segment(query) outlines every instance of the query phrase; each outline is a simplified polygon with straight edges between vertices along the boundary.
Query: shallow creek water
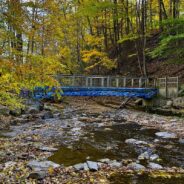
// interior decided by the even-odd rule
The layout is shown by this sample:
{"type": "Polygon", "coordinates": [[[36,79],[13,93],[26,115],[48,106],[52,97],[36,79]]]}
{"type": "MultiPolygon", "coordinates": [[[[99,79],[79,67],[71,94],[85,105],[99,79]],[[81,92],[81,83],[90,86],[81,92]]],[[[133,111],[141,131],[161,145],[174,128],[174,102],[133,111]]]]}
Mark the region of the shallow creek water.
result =
{"type": "MultiPolygon", "coordinates": [[[[85,133],[78,139],[80,140],[72,141],[71,145],[65,144],[61,145],[60,149],[52,156],[48,159],[60,164],[67,166],[85,162],[87,160],[91,160],[96,161],[100,159],[106,158],[118,160],[127,159],[137,159],[138,155],[145,151],[150,151],[147,147],[139,149],[125,143],[125,140],[132,138],[139,140],[149,142],[147,143],[152,144],[156,138],[155,133],[159,131],[155,129],[146,129],[139,125],[135,123],[128,123],[124,122],[122,123],[116,123],[111,126],[106,126],[98,127],[98,124],[93,124],[82,127],[85,133]]],[[[184,167],[184,146],[178,143],[178,140],[162,140],[156,144],[155,143],[154,152],[158,154],[162,160],[161,163],[165,166],[180,166],[184,167]]]]}

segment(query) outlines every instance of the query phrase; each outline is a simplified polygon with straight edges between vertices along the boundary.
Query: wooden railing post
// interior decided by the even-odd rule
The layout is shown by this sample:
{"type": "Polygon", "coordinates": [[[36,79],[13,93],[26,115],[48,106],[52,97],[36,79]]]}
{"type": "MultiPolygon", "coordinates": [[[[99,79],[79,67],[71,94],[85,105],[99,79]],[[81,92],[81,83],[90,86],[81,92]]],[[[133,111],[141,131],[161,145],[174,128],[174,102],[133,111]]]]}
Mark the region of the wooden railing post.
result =
{"type": "Polygon", "coordinates": [[[72,76],[72,86],[76,85],[75,84],[75,76],[72,76]]]}
{"type": "Polygon", "coordinates": [[[116,78],[116,86],[118,89],[119,85],[119,78],[116,78]]]}
{"type": "Polygon", "coordinates": [[[134,78],[132,78],[131,83],[132,87],[134,87],[134,78]]]}
{"type": "Polygon", "coordinates": [[[166,98],[168,98],[168,79],[169,78],[165,77],[165,88],[166,98]]]}
{"type": "Polygon", "coordinates": [[[139,78],[139,88],[142,88],[142,78],[139,78]]]}
{"type": "Polygon", "coordinates": [[[177,87],[177,96],[178,98],[179,88],[179,77],[177,77],[177,85],[176,83],[177,87]]]}
{"type": "Polygon", "coordinates": [[[126,77],[124,77],[123,82],[123,87],[126,87],[126,77]]]}
{"type": "Polygon", "coordinates": [[[101,87],[104,87],[104,77],[102,77],[101,80],[101,87]]]}
{"type": "Polygon", "coordinates": [[[93,85],[93,80],[92,82],[93,78],[91,76],[90,78],[90,87],[94,86],[93,85]]]}
{"type": "Polygon", "coordinates": [[[110,77],[108,75],[107,80],[107,87],[111,86],[110,85],[110,77]]]}
{"type": "Polygon", "coordinates": [[[88,77],[85,78],[85,83],[87,84],[85,84],[87,88],[88,86],[88,77]]]}

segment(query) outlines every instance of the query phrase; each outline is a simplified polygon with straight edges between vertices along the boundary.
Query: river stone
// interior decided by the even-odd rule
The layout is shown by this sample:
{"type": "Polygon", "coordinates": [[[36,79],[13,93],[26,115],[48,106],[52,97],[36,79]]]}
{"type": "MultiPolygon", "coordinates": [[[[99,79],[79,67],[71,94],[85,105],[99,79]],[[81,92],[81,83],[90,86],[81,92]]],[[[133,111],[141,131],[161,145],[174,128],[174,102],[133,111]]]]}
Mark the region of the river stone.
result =
{"type": "Polygon", "coordinates": [[[168,108],[172,107],[173,103],[173,101],[172,100],[168,100],[166,103],[166,105],[168,108]]]}
{"type": "Polygon", "coordinates": [[[151,162],[148,164],[148,168],[153,169],[162,169],[164,168],[160,165],[156,163],[151,162]]]}
{"type": "Polygon", "coordinates": [[[106,158],[104,159],[100,159],[99,162],[106,163],[106,164],[110,163],[110,159],[106,158]]]}
{"type": "Polygon", "coordinates": [[[105,128],[104,131],[112,131],[112,129],[110,128],[105,128]]]}
{"type": "Polygon", "coordinates": [[[54,118],[54,116],[52,112],[50,111],[47,112],[46,111],[42,117],[42,119],[50,119],[54,118]]]}
{"type": "Polygon", "coordinates": [[[112,160],[109,164],[110,167],[121,167],[122,165],[122,163],[115,160],[112,160]]]}
{"type": "Polygon", "coordinates": [[[86,163],[84,163],[84,170],[87,171],[89,170],[88,164],[86,163]]]}
{"type": "Polygon", "coordinates": [[[143,153],[138,156],[138,160],[149,160],[150,157],[148,152],[145,152],[143,153]]]}
{"type": "Polygon", "coordinates": [[[159,155],[155,154],[154,154],[150,156],[150,160],[153,161],[159,159],[159,155]]]}
{"type": "Polygon", "coordinates": [[[55,152],[59,150],[57,148],[47,147],[40,147],[39,149],[42,151],[51,152],[55,152]]]}
{"type": "Polygon", "coordinates": [[[28,177],[28,178],[40,180],[45,178],[47,175],[47,173],[43,171],[38,171],[36,172],[37,171],[30,173],[28,177]]]}
{"type": "Polygon", "coordinates": [[[75,164],[73,167],[78,171],[85,169],[84,168],[84,163],[78,163],[80,164],[75,164]]]}
{"type": "Polygon", "coordinates": [[[144,141],[140,141],[135,139],[127,139],[126,138],[125,143],[129,144],[138,145],[147,145],[148,143],[144,141]]]}
{"type": "Polygon", "coordinates": [[[39,111],[36,107],[33,107],[29,108],[30,109],[26,112],[29,114],[35,114],[39,113],[39,111]]]}
{"type": "Polygon", "coordinates": [[[0,105],[0,115],[9,115],[10,113],[10,111],[6,106],[0,105]]]}
{"type": "Polygon", "coordinates": [[[175,133],[163,132],[159,132],[155,133],[156,136],[166,139],[172,139],[177,138],[177,135],[175,133]]]}
{"type": "Polygon", "coordinates": [[[128,169],[137,170],[143,170],[146,168],[144,166],[135,162],[128,164],[127,168],[128,166],[128,169]]]}
{"type": "Polygon", "coordinates": [[[12,110],[10,110],[10,114],[14,116],[20,116],[22,113],[22,111],[19,107],[18,109],[12,110]]]}
{"type": "Polygon", "coordinates": [[[86,162],[90,171],[98,171],[98,166],[97,162],[89,161],[86,162]]]}
{"type": "Polygon", "coordinates": [[[179,141],[180,144],[184,144],[184,139],[180,138],[179,141]]]}
{"type": "Polygon", "coordinates": [[[29,167],[36,171],[45,170],[46,170],[51,167],[54,168],[60,167],[60,165],[50,161],[41,161],[33,160],[29,162],[28,165],[29,167]]]}

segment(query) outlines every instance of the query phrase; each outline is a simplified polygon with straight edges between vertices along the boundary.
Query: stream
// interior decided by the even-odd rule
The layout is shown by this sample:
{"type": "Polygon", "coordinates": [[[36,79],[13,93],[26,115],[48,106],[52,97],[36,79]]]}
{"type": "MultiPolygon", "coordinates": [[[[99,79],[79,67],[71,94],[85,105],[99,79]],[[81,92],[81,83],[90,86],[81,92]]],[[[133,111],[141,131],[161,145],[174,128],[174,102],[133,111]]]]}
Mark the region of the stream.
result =
{"type": "MultiPolygon", "coordinates": [[[[0,133],[0,137],[14,137],[23,134],[28,138],[34,135],[40,136],[42,141],[52,140],[53,142],[57,142],[57,148],[58,150],[48,157],[48,160],[65,166],[72,166],[80,163],[84,163],[88,160],[98,162],[103,159],[110,160],[112,165],[112,161],[116,161],[113,164],[128,162],[137,162],[140,155],[146,152],[152,155],[156,155],[160,158],[155,162],[164,167],[179,167],[184,168],[184,144],[180,143],[178,138],[164,139],[159,137],[154,134],[160,131],[153,128],[149,128],[136,124],[138,123],[126,121],[123,116],[122,110],[112,110],[112,112],[94,113],[87,113],[82,110],[75,110],[71,108],[66,108],[61,111],[53,112],[53,117],[18,125],[11,126],[9,131],[3,132],[0,133]],[[132,143],[128,143],[128,139],[132,139],[145,142],[142,146],[132,143]]],[[[155,180],[149,181],[149,177],[145,175],[140,177],[121,175],[115,175],[110,179],[112,183],[123,183],[125,180],[128,184],[135,180],[139,183],[169,183],[173,180],[166,181],[159,181],[155,180]]],[[[44,148],[44,144],[40,143],[39,146],[44,148]]],[[[146,167],[146,163],[141,163],[146,167]]],[[[180,179],[178,179],[178,183],[180,183],[180,179]]]]}

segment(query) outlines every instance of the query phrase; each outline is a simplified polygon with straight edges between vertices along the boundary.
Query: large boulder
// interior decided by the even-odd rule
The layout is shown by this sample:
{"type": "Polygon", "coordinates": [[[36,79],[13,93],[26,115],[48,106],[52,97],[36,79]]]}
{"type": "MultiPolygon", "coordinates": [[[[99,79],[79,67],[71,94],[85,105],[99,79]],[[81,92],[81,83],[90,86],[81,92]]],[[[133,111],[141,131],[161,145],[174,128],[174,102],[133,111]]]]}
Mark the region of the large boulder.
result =
{"type": "Polygon", "coordinates": [[[22,109],[18,108],[17,109],[11,110],[10,109],[10,114],[14,116],[20,116],[22,113],[22,109]]]}
{"type": "Polygon", "coordinates": [[[27,113],[30,114],[36,114],[43,110],[44,108],[44,103],[43,103],[39,101],[29,101],[27,102],[26,103],[27,109],[27,113]]]}
{"type": "Polygon", "coordinates": [[[9,111],[8,107],[1,105],[0,106],[0,115],[9,115],[10,113],[10,109],[9,111]]]}

